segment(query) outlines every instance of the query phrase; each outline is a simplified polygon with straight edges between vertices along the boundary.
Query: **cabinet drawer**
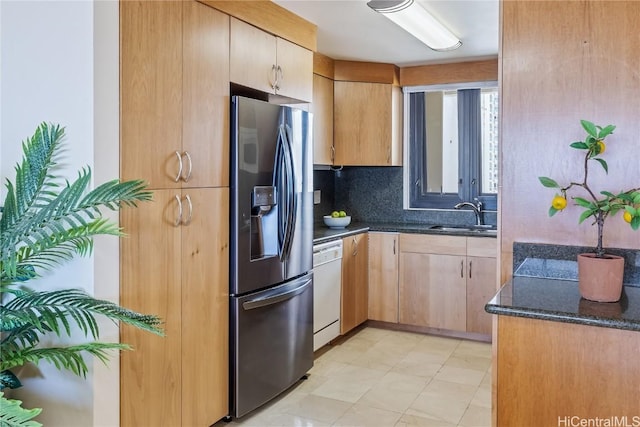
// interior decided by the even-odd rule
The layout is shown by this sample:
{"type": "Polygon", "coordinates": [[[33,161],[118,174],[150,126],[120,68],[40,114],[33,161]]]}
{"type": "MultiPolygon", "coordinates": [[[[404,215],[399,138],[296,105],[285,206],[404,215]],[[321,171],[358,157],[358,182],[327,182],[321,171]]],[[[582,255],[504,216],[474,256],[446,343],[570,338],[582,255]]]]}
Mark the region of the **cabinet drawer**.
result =
{"type": "Polygon", "coordinates": [[[477,257],[484,257],[497,258],[497,239],[492,238],[476,237],[467,237],[467,255],[477,257]]]}
{"type": "MultiPolygon", "coordinates": [[[[428,253],[436,254],[459,255],[465,256],[467,252],[467,238],[463,236],[446,236],[436,235],[414,234],[400,234],[400,252],[428,253]]],[[[495,257],[495,250],[493,255],[495,257]]]]}

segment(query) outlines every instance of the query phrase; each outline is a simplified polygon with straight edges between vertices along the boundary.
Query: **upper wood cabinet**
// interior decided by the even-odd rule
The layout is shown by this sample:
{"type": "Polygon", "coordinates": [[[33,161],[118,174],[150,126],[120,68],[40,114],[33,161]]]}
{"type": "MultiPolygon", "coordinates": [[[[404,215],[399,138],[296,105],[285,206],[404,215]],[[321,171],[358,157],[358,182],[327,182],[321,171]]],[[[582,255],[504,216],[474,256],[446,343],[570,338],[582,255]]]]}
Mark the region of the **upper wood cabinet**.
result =
{"type": "Polygon", "coordinates": [[[120,151],[122,180],[145,179],[152,189],[213,186],[228,186],[229,172],[228,150],[229,130],[229,80],[228,69],[229,53],[228,16],[194,2],[170,2],[122,1],[121,6],[120,83],[121,141],[120,151]]]}
{"type": "Polygon", "coordinates": [[[310,109],[313,114],[314,125],[313,132],[313,136],[314,154],[313,163],[321,165],[332,165],[334,156],[333,122],[334,114],[334,84],[333,80],[317,74],[313,74],[313,101],[310,105],[310,109]]]}
{"type": "Polygon", "coordinates": [[[345,334],[354,328],[367,320],[368,314],[368,233],[364,233],[343,238],[342,279],[341,306],[341,321],[340,334],[345,334]]]}
{"type": "Polygon", "coordinates": [[[305,102],[311,102],[313,94],[313,52],[288,41],[270,34],[235,18],[231,18],[230,61],[230,78],[232,82],[268,93],[279,95],[305,102]]]}
{"type": "Polygon", "coordinates": [[[369,232],[369,283],[368,306],[368,319],[387,322],[398,323],[398,294],[399,254],[398,233],[369,232]]]}
{"type": "Polygon", "coordinates": [[[391,84],[343,81],[334,81],[334,127],[335,165],[372,166],[402,166],[402,96],[400,87],[391,84]]]}

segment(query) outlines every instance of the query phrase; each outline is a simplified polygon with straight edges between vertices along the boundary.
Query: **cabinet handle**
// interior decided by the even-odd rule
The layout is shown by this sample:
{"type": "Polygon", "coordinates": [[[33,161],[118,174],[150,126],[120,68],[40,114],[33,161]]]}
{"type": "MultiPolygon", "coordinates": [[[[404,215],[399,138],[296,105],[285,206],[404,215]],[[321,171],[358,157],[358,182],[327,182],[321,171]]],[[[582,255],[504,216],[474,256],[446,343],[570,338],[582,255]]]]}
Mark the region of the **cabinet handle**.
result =
{"type": "Polygon", "coordinates": [[[464,278],[464,260],[461,260],[461,270],[460,272],[461,278],[464,278]]]}
{"type": "Polygon", "coordinates": [[[276,71],[276,90],[280,90],[280,86],[281,80],[284,80],[283,71],[281,67],[281,66],[278,65],[276,71]]]}
{"type": "Polygon", "coordinates": [[[393,253],[395,256],[396,252],[396,241],[394,238],[393,243],[393,253]]]}
{"type": "Polygon", "coordinates": [[[179,151],[175,151],[175,154],[178,159],[179,165],[178,173],[174,179],[175,182],[178,182],[180,179],[182,175],[183,167],[182,157],[179,151]]]}
{"type": "Polygon", "coordinates": [[[189,195],[188,194],[185,196],[185,200],[187,201],[189,209],[188,217],[187,217],[186,221],[182,221],[183,225],[187,226],[190,225],[191,221],[192,221],[193,207],[191,199],[189,195]]]}
{"type": "Polygon", "coordinates": [[[188,169],[186,177],[183,177],[183,181],[186,182],[188,182],[192,174],[192,159],[188,151],[184,151],[182,156],[186,156],[188,161],[188,169]]]}
{"type": "Polygon", "coordinates": [[[178,214],[174,224],[175,227],[179,226],[182,220],[182,216],[183,212],[182,202],[179,195],[175,195],[175,198],[178,204],[178,214]]]}
{"type": "Polygon", "coordinates": [[[331,154],[330,159],[331,157],[331,162],[333,163],[335,159],[335,148],[333,144],[331,147],[331,154]]]}
{"type": "Polygon", "coordinates": [[[353,252],[353,256],[355,257],[357,255],[358,251],[358,243],[355,236],[353,238],[352,245],[354,249],[353,252]]]}
{"type": "Polygon", "coordinates": [[[472,278],[472,261],[469,261],[469,278],[472,278]]]}
{"type": "Polygon", "coordinates": [[[277,72],[277,68],[275,64],[273,64],[271,69],[272,73],[273,80],[270,83],[271,87],[274,91],[277,90],[277,77],[278,79],[277,72]]]}

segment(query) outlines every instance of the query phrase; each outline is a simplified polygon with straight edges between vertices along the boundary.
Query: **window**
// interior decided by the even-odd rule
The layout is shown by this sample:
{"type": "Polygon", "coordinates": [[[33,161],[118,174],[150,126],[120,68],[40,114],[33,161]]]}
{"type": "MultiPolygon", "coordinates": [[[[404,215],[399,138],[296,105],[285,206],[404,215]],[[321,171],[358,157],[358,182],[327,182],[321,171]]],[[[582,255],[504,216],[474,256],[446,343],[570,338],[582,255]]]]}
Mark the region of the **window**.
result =
{"type": "Polygon", "coordinates": [[[482,82],[473,84],[429,86],[405,88],[405,146],[408,146],[405,171],[405,209],[452,209],[458,202],[480,200],[486,210],[495,210],[497,206],[498,172],[498,95],[497,82],[482,82]]]}

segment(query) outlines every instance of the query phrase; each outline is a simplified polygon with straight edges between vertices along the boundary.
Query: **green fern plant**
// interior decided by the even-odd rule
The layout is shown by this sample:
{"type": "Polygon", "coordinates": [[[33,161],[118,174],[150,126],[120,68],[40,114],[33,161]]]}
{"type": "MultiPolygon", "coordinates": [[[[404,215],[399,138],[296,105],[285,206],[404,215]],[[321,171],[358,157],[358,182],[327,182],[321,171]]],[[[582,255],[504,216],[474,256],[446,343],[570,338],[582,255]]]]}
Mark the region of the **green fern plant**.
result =
{"type": "MultiPolygon", "coordinates": [[[[2,208],[0,224],[0,389],[21,387],[21,383],[14,370],[28,363],[49,362],[59,369],[66,369],[84,378],[88,372],[83,355],[92,355],[105,363],[111,352],[130,349],[127,344],[98,342],[99,336],[97,316],[104,316],[115,322],[122,322],[159,335],[163,334],[160,327],[161,321],[157,316],[141,314],[121,307],[111,302],[94,298],[82,290],[72,289],[45,291],[37,291],[26,287],[27,282],[75,257],[89,255],[93,248],[93,238],[98,235],[122,236],[118,226],[102,216],[101,208],[116,210],[123,206],[136,206],[137,202],[150,200],[152,195],[146,188],[146,184],[138,180],[123,182],[112,180],[89,191],[91,172],[88,167],[81,170],[76,180],[62,183],[53,173],[61,152],[64,130],[61,126],[42,123],[32,137],[23,142],[23,159],[15,168],[15,183],[6,180],[7,193],[2,208]],[[43,335],[71,336],[73,328],[77,328],[93,341],[84,344],[54,347],[40,347],[39,343],[43,335]]],[[[29,420],[37,415],[40,411],[22,409],[19,401],[11,401],[0,394],[0,426],[19,425],[37,426],[41,424],[29,420]],[[13,424],[7,421],[11,416],[24,424],[13,424]]]]}

